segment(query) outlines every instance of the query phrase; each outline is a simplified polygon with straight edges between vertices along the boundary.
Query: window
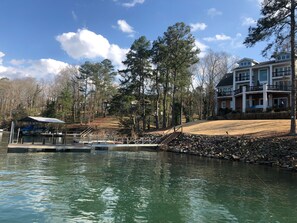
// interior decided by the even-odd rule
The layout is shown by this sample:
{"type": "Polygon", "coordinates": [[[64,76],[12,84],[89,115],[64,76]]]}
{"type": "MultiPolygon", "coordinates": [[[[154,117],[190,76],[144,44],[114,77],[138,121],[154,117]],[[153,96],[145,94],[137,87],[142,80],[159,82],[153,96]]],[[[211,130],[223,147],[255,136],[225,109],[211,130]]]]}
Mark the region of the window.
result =
{"type": "Polygon", "coordinates": [[[267,76],[268,78],[267,71],[268,70],[260,70],[259,73],[259,81],[262,82],[267,82],[267,76]]]}
{"type": "Polygon", "coordinates": [[[226,108],[226,101],[222,101],[221,104],[221,108],[224,109],[226,108]]]}
{"type": "Polygon", "coordinates": [[[282,60],[286,60],[290,59],[290,54],[286,53],[282,54],[277,57],[277,60],[281,61],[282,60]]]}
{"type": "Polygon", "coordinates": [[[236,81],[245,81],[250,79],[249,74],[249,72],[239,72],[241,73],[236,73],[236,81]]]}
{"type": "Polygon", "coordinates": [[[288,98],[275,98],[273,101],[273,107],[280,108],[284,108],[288,107],[288,98]]]}
{"type": "Polygon", "coordinates": [[[243,61],[241,62],[240,62],[239,66],[240,64],[240,68],[241,67],[251,66],[252,65],[251,61],[243,61]]]}

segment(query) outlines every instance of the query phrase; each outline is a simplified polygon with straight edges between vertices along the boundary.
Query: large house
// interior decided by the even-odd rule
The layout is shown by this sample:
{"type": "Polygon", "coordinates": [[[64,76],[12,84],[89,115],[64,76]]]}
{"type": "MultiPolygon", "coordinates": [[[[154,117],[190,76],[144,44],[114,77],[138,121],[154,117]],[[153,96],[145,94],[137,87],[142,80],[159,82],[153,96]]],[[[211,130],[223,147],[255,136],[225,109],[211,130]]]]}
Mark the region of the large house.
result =
{"type": "Polygon", "coordinates": [[[279,54],[275,60],[264,62],[258,62],[249,58],[244,58],[238,61],[238,66],[234,69],[232,73],[229,73],[224,76],[217,86],[217,111],[227,110],[231,110],[245,113],[253,109],[267,111],[267,109],[285,109],[290,107],[291,81],[290,54],[286,53],[279,54]]]}

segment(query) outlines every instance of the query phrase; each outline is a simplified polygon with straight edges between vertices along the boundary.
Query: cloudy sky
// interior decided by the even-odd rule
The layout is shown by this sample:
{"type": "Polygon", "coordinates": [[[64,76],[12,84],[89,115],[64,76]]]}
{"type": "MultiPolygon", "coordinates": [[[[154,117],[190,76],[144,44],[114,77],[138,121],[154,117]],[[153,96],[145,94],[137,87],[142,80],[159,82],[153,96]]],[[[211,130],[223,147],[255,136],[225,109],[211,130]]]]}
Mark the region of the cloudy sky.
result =
{"type": "Polygon", "coordinates": [[[247,34],[248,27],[255,24],[255,20],[259,18],[259,0],[0,0],[0,77],[16,78],[30,76],[45,79],[56,74],[69,64],[75,65],[83,64],[86,60],[93,61],[100,61],[106,58],[110,59],[117,68],[122,66],[121,61],[125,60],[125,55],[134,40],[143,35],[152,41],[163,35],[167,28],[177,22],[184,22],[191,26],[192,32],[196,39],[196,43],[202,51],[201,57],[208,48],[217,51],[223,51],[238,57],[249,57],[259,61],[263,60],[261,53],[264,43],[252,48],[246,48],[242,43],[247,34]]]}

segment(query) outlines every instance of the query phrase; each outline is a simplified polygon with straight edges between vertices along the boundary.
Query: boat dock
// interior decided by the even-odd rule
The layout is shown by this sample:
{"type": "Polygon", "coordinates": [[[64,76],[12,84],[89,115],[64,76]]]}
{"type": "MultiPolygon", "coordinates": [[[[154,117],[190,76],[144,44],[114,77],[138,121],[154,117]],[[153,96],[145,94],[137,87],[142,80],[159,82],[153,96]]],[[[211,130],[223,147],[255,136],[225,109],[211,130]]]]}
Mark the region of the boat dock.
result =
{"type": "Polygon", "coordinates": [[[8,153],[14,153],[47,152],[82,152],[89,153],[93,151],[100,150],[113,150],[127,148],[143,148],[157,150],[159,146],[158,144],[97,144],[83,145],[79,144],[67,145],[54,145],[32,144],[17,144],[13,143],[15,144],[9,144],[7,150],[8,153]]]}
{"type": "Polygon", "coordinates": [[[7,153],[18,153],[41,152],[82,152],[89,153],[93,151],[100,150],[122,150],[126,149],[130,150],[135,148],[136,149],[143,149],[158,150],[161,146],[162,148],[166,147],[169,142],[178,136],[181,132],[176,131],[182,128],[174,129],[173,133],[171,130],[166,134],[161,137],[150,137],[130,138],[124,137],[108,139],[101,139],[98,137],[93,138],[91,137],[81,137],[77,138],[73,137],[71,141],[67,140],[66,135],[62,135],[59,137],[47,137],[43,136],[39,137],[35,137],[33,136],[26,139],[22,137],[19,137],[19,132],[15,137],[14,130],[14,124],[12,121],[11,134],[10,132],[9,143],[7,149],[7,153]]]}

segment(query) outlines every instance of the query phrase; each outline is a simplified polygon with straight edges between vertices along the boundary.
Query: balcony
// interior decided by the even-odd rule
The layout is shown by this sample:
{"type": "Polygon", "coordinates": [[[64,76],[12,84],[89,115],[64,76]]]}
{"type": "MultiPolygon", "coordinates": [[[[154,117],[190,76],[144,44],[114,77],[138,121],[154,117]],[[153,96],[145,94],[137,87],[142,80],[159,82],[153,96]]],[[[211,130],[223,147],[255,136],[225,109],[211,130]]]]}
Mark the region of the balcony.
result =
{"type": "Polygon", "coordinates": [[[234,90],[234,95],[236,95],[242,93],[242,88],[241,88],[234,90]]]}
{"type": "Polygon", "coordinates": [[[259,85],[257,86],[253,86],[247,87],[247,91],[262,91],[263,89],[263,85],[259,85]]]}
{"type": "Polygon", "coordinates": [[[242,81],[249,81],[250,80],[250,76],[248,75],[241,75],[243,76],[239,76],[235,77],[235,81],[237,82],[242,81]]]}
{"type": "Polygon", "coordinates": [[[287,70],[283,71],[277,71],[272,73],[272,77],[281,77],[291,75],[291,71],[290,70],[287,70]]]}
{"type": "Polygon", "coordinates": [[[279,91],[291,91],[291,86],[285,85],[268,85],[268,90],[279,91]]]}
{"type": "MultiPolygon", "coordinates": [[[[267,85],[267,90],[270,91],[291,91],[291,86],[283,85],[282,86],[278,85],[267,85]]],[[[258,85],[260,86],[252,86],[246,87],[246,92],[249,93],[247,92],[252,92],[263,91],[263,85],[258,85]]],[[[243,92],[242,88],[241,88],[234,90],[234,95],[235,95],[239,94],[243,92]]]]}
{"type": "Polygon", "coordinates": [[[228,91],[226,91],[222,92],[224,91],[218,92],[218,97],[231,96],[232,96],[232,91],[230,90],[228,91]]]}

